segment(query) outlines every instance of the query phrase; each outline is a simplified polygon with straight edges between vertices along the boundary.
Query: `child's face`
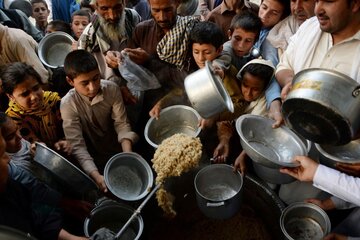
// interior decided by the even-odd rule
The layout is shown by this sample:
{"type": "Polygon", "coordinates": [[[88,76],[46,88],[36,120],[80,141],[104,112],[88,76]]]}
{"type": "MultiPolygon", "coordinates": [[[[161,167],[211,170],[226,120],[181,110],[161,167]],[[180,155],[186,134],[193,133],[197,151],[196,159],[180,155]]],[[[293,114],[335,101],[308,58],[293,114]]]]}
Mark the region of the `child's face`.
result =
{"type": "Polygon", "coordinates": [[[81,35],[85,28],[89,23],[89,20],[87,16],[73,16],[73,20],[71,24],[71,28],[75,36],[79,39],[80,35],[81,35]]]}
{"type": "Polygon", "coordinates": [[[229,36],[234,53],[239,57],[242,57],[248,54],[255,43],[256,36],[257,36],[255,32],[246,31],[241,28],[235,28],[233,32],[231,33],[229,29],[229,36]]]}
{"type": "Polygon", "coordinates": [[[18,126],[16,125],[12,119],[8,118],[1,130],[3,136],[6,143],[6,152],[11,153],[15,153],[21,150],[21,145],[22,147],[21,141],[22,137],[19,130],[18,126]]]}
{"type": "Polygon", "coordinates": [[[10,160],[9,156],[5,153],[6,144],[0,130],[0,192],[3,192],[6,186],[7,181],[8,177],[8,164],[10,160]]]}
{"type": "Polygon", "coordinates": [[[218,49],[216,49],[214,45],[210,44],[205,44],[193,43],[192,47],[192,51],[193,57],[195,61],[199,68],[201,68],[205,67],[205,62],[208,61],[213,61],[214,59],[218,57],[222,50],[222,46],[218,49]]]}
{"type": "Polygon", "coordinates": [[[11,95],[8,94],[8,97],[19,105],[25,110],[36,110],[40,108],[42,106],[43,102],[43,91],[39,83],[34,77],[30,76],[27,79],[19,84],[16,85],[11,95]]]}
{"type": "Polygon", "coordinates": [[[47,25],[45,32],[45,34],[47,34],[52,33],[57,31],[53,28],[53,26],[52,25],[47,25]]]}
{"type": "Polygon", "coordinates": [[[260,6],[258,15],[262,22],[263,27],[267,28],[271,28],[272,27],[279,22],[282,16],[284,8],[278,1],[274,0],[263,0],[260,6]]]}
{"type": "Polygon", "coordinates": [[[257,77],[247,72],[246,71],[241,81],[241,90],[245,100],[248,102],[250,102],[258,99],[263,92],[265,88],[264,83],[264,81],[263,81],[257,77]]]}
{"type": "Polygon", "coordinates": [[[97,69],[88,73],[84,73],[79,75],[75,78],[72,80],[68,78],[67,78],[70,85],[73,86],[78,93],[89,98],[91,100],[97,95],[100,89],[100,73],[98,69],[97,69]]]}
{"type": "Polygon", "coordinates": [[[50,12],[47,8],[44,3],[35,3],[32,5],[33,11],[33,18],[35,18],[36,22],[47,22],[48,17],[50,12]]]}

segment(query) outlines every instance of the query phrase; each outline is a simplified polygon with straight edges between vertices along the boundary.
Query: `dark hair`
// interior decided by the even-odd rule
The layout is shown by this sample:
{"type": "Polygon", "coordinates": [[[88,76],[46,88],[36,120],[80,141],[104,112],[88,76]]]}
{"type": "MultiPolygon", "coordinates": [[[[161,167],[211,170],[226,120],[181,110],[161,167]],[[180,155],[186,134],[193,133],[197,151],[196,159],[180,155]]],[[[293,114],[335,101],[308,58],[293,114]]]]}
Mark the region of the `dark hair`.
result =
{"type": "Polygon", "coordinates": [[[257,77],[263,81],[264,81],[264,86],[268,86],[269,83],[274,73],[274,68],[271,67],[263,64],[253,63],[248,65],[241,71],[240,76],[242,79],[246,72],[251,74],[252,75],[257,77]]]}
{"type": "Polygon", "coordinates": [[[72,32],[70,24],[64,21],[60,20],[54,20],[49,23],[48,23],[47,27],[51,27],[52,28],[56,31],[59,31],[64,32],[70,35],[72,34],[72,32]]]}
{"type": "Polygon", "coordinates": [[[0,127],[1,129],[8,120],[8,117],[5,113],[5,112],[0,111],[0,127]]]}
{"type": "MultiPolygon", "coordinates": [[[[284,19],[285,18],[291,14],[291,12],[290,1],[288,0],[275,0],[282,5],[284,9],[283,10],[282,16],[281,16],[280,20],[284,19]]],[[[261,0],[261,4],[263,1],[264,0],[261,0]]]]}
{"type": "Polygon", "coordinates": [[[64,62],[64,68],[66,76],[68,77],[72,80],[78,76],[78,75],[90,72],[94,70],[98,69],[98,64],[94,56],[90,53],[84,50],[74,50],[67,55],[64,62]]]}
{"type": "Polygon", "coordinates": [[[71,18],[71,22],[73,22],[73,21],[74,16],[83,16],[87,17],[89,22],[90,22],[90,17],[91,19],[89,11],[84,9],[80,9],[72,13],[71,18]]]}
{"type": "Polygon", "coordinates": [[[235,29],[240,28],[248,32],[252,32],[256,34],[256,37],[255,42],[258,38],[262,27],[262,23],[260,18],[255,14],[249,11],[243,11],[243,12],[234,16],[231,22],[229,30],[230,30],[232,34],[235,29]]]}
{"type": "Polygon", "coordinates": [[[39,84],[42,84],[40,75],[35,71],[33,67],[24,63],[18,62],[14,62],[16,63],[11,63],[3,67],[1,73],[0,72],[0,77],[2,81],[2,87],[4,92],[8,94],[12,94],[16,86],[17,85],[23,82],[30,77],[32,77],[36,79],[39,84]]]}
{"type": "Polygon", "coordinates": [[[197,22],[193,28],[190,33],[190,42],[191,44],[195,43],[204,44],[212,44],[217,50],[223,43],[223,33],[221,29],[215,23],[211,22],[197,22]]]}
{"type": "Polygon", "coordinates": [[[46,1],[44,0],[31,0],[31,5],[32,5],[36,3],[43,3],[46,7],[49,11],[48,6],[48,5],[46,1]]]}

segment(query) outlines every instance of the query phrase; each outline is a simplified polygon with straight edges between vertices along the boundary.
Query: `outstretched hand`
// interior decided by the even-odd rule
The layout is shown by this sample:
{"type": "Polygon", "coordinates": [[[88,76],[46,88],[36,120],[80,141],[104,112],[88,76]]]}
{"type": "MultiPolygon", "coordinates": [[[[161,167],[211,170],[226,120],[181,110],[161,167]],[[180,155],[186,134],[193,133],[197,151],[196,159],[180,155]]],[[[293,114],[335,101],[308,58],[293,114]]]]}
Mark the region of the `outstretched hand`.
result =
{"type": "Polygon", "coordinates": [[[284,167],[280,169],[280,172],[283,173],[287,174],[301,181],[313,181],[314,176],[319,164],[310,158],[309,158],[305,156],[295,156],[293,160],[301,164],[297,167],[284,167]]]}

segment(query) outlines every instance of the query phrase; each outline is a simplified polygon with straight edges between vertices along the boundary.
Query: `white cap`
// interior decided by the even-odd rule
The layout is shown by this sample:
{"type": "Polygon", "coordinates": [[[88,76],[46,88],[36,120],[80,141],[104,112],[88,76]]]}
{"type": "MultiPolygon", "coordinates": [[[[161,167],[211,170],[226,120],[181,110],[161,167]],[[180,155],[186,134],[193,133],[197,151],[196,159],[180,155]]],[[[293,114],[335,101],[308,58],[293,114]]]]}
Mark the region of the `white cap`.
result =
{"type": "Polygon", "coordinates": [[[251,64],[260,64],[268,66],[272,68],[273,69],[273,73],[275,72],[275,68],[273,64],[270,60],[260,59],[262,58],[256,58],[258,59],[254,59],[246,63],[240,70],[236,76],[239,80],[241,78],[241,74],[245,67],[251,64]]]}

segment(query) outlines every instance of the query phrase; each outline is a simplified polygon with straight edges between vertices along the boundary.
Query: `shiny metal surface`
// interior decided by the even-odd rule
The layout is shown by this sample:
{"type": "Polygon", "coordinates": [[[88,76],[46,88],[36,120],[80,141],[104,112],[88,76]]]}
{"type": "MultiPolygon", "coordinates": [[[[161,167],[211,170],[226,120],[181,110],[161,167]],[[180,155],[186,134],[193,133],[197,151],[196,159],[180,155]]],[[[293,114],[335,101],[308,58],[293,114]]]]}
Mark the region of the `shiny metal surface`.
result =
{"type": "Polygon", "coordinates": [[[151,118],[148,121],[145,127],[144,132],[145,137],[148,143],[155,148],[165,139],[177,133],[183,133],[196,138],[202,129],[197,125],[199,124],[200,116],[193,108],[183,105],[175,105],[163,109],[160,113],[159,119],[151,118]]]}
{"type": "MultiPolygon", "coordinates": [[[[131,217],[135,210],[129,206],[124,204],[113,201],[107,201],[106,203],[95,208],[91,211],[90,217],[86,218],[84,222],[84,232],[87,237],[92,236],[99,228],[105,227],[109,229],[115,233],[119,231],[129,218],[131,217]]],[[[140,238],[143,231],[144,225],[143,219],[141,215],[137,215],[120,238],[120,240],[135,240],[140,238]]]]}
{"type": "Polygon", "coordinates": [[[53,68],[62,67],[64,64],[64,60],[68,53],[72,51],[72,44],[75,40],[68,34],[64,32],[58,31],[46,35],[40,42],[38,48],[38,55],[42,63],[48,67],[53,68]]]}
{"type": "Polygon", "coordinates": [[[236,122],[236,128],[240,138],[242,147],[251,159],[256,162],[267,167],[274,168],[278,168],[282,166],[293,167],[299,165],[292,161],[293,157],[297,155],[307,155],[307,151],[303,141],[293,132],[285,126],[274,129],[272,127],[273,120],[256,115],[246,114],[238,118],[236,122]]]}
{"type": "Polygon", "coordinates": [[[5,240],[35,240],[37,239],[33,237],[28,234],[25,233],[13,228],[7,226],[1,225],[0,226],[0,239],[5,240]]]}
{"type": "Polygon", "coordinates": [[[226,219],[236,214],[240,207],[241,201],[241,191],[243,184],[243,178],[239,172],[234,172],[231,166],[224,164],[215,164],[202,168],[196,175],[194,181],[194,187],[195,185],[197,203],[201,211],[208,217],[218,219],[226,219]]]}
{"type": "Polygon", "coordinates": [[[302,202],[298,202],[290,205],[284,209],[281,215],[280,220],[280,225],[283,232],[286,238],[290,240],[318,240],[322,239],[330,232],[331,228],[331,224],[326,212],[316,205],[314,204],[302,202]]]}
{"type": "Polygon", "coordinates": [[[109,190],[117,197],[123,200],[129,201],[133,201],[138,200],[146,196],[150,191],[153,184],[153,174],[151,169],[149,165],[139,154],[132,152],[123,152],[117,154],[110,158],[105,167],[104,172],[104,176],[105,182],[109,190]]]}
{"type": "Polygon", "coordinates": [[[34,160],[49,171],[60,181],[67,186],[71,190],[80,194],[86,198],[96,198],[98,190],[96,183],[82,171],[62,156],[46,146],[40,143],[36,143],[36,151],[35,155],[34,160]]]}
{"type": "Polygon", "coordinates": [[[345,145],[337,146],[322,145],[316,144],[315,145],[316,147],[320,154],[319,153],[319,157],[320,163],[321,163],[329,167],[334,168],[336,163],[346,163],[351,164],[360,163],[360,139],[356,139],[345,145]]]}
{"type": "Polygon", "coordinates": [[[204,68],[200,69],[193,73],[188,75],[185,79],[184,84],[187,95],[194,109],[198,111],[201,116],[206,119],[211,117],[226,110],[232,112],[234,111],[233,103],[220,78],[215,74],[210,62],[207,61],[204,68]]]}
{"type": "Polygon", "coordinates": [[[290,183],[296,180],[296,179],[287,174],[281,173],[279,170],[279,168],[272,168],[265,166],[262,165],[254,161],[252,161],[252,162],[256,175],[263,180],[269,183],[278,184],[285,184],[290,183]]]}
{"type": "Polygon", "coordinates": [[[282,113],[288,126],[307,139],[313,142],[321,144],[338,145],[342,145],[351,141],[360,129],[360,108],[359,83],[345,75],[335,71],[316,68],[301,71],[294,76],[292,88],[282,106],[282,113]]]}

